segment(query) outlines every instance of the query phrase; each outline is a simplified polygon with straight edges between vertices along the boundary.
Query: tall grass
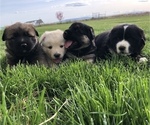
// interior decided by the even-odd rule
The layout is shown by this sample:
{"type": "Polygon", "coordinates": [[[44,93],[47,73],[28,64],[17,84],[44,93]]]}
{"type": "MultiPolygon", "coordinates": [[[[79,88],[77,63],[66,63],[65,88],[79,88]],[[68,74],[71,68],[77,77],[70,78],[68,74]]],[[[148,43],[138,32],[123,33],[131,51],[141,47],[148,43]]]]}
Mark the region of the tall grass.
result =
{"type": "MultiPolygon", "coordinates": [[[[127,57],[118,57],[116,56],[109,60],[103,60],[94,64],[87,64],[86,62],[79,60],[66,62],[55,68],[47,68],[43,66],[35,65],[36,66],[21,65],[11,68],[5,66],[5,58],[1,59],[0,82],[0,124],[3,125],[128,125],[149,125],[150,123],[150,69],[149,64],[139,64],[127,57]]],[[[84,22],[94,27],[96,34],[104,30],[109,29],[116,24],[124,22],[135,22],[143,28],[146,34],[147,42],[143,52],[148,57],[150,54],[149,43],[149,35],[148,22],[149,16],[134,17],[124,17],[90,21],[84,22]]],[[[36,28],[41,34],[44,30],[58,28],[64,29],[71,24],[59,24],[57,25],[38,27],[36,28]]],[[[4,53],[4,46],[1,51],[4,53]]]]}

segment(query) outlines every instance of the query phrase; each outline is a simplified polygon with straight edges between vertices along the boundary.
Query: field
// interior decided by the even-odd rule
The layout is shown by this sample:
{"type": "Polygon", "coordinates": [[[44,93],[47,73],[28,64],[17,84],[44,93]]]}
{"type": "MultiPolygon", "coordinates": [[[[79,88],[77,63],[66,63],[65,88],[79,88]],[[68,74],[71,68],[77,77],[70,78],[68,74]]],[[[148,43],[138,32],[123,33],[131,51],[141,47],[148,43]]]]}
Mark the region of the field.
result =
{"type": "MultiPolygon", "coordinates": [[[[127,57],[119,57],[115,56],[110,60],[103,60],[94,64],[88,64],[85,62],[80,60],[74,61],[69,61],[60,65],[60,67],[54,68],[47,68],[43,66],[29,66],[19,65],[11,69],[5,65],[5,47],[4,42],[0,39],[0,58],[1,62],[0,73],[0,125],[150,125],[150,63],[139,64],[127,57]]],[[[146,37],[146,44],[142,53],[150,59],[150,15],[138,15],[134,16],[127,16],[115,17],[97,20],[83,21],[85,23],[93,27],[96,35],[104,31],[111,29],[113,26],[124,23],[132,23],[136,24],[144,30],[146,37]]],[[[67,29],[71,23],[67,23],[65,24],[58,24],[36,27],[40,35],[46,30],[62,29],[63,30],[67,29]]],[[[0,31],[0,38],[3,31],[0,31]]]]}

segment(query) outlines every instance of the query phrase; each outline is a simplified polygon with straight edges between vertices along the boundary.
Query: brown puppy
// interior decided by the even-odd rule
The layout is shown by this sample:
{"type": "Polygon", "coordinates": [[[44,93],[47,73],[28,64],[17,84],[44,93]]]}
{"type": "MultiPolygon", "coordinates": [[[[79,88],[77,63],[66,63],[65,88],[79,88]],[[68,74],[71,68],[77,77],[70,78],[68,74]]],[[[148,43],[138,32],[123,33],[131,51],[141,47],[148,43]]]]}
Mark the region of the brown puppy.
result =
{"type": "Polygon", "coordinates": [[[37,63],[47,65],[47,63],[45,55],[41,47],[41,46],[38,41],[38,33],[32,25],[30,24],[22,23],[18,22],[14,24],[5,28],[4,32],[2,36],[2,40],[5,41],[6,41],[6,53],[7,63],[11,66],[15,65],[19,63],[35,64],[37,63]]]}

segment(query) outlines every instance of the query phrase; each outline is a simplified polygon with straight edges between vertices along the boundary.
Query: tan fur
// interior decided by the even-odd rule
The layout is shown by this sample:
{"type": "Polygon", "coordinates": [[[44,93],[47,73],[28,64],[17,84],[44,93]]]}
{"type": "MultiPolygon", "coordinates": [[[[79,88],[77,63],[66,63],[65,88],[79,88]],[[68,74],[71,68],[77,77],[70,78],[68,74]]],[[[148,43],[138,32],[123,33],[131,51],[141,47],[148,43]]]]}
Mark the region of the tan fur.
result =
{"type": "Polygon", "coordinates": [[[6,27],[4,31],[3,38],[2,37],[3,41],[5,38],[5,40],[10,39],[13,37],[14,32],[19,32],[18,29],[18,28],[23,29],[24,29],[24,31],[32,36],[35,36],[36,38],[37,35],[35,31],[35,29],[33,25],[31,24],[29,24],[17,22],[17,23],[14,24],[6,27]]]}
{"type": "Polygon", "coordinates": [[[6,47],[6,55],[7,63],[11,66],[19,64],[17,63],[38,64],[44,65],[48,66],[45,54],[40,44],[39,45],[38,36],[39,36],[37,31],[36,30],[33,25],[24,23],[16,22],[18,23],[16,23],[5,28],[5,29],[2,36],[2,40],[5,41],[6,47]],[[23,46],[23,44],[29,49],[25,49],[21,46],[23,46]]]}

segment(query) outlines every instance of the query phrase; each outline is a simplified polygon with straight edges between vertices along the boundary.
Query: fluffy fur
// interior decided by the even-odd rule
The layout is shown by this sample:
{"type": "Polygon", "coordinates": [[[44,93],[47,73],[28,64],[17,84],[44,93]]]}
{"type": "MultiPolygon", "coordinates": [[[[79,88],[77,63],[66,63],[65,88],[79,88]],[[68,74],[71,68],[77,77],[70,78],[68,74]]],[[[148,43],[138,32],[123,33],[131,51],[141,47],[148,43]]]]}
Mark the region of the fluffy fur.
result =
{"type": "Polygon", "coordinates": [[[6,45],[6,53],[7,63],[11,66],[18,64],[18,63],[37,64],[37,63],[47,65],[47,63],[45,59],[44,53],[41,47],[41,46],[38,41],[38,33],[32,25],[30,24],[22,23],[18,22],[14,24],[5,28],[4,32],[2,36],[2,40],[5,41],[6,45]]]}
{"type": "Polygon", "coordinates": [[[136,60],[140,62],[144,62],[148,60],[146,58],[141,56],[141,51],[143,48],[145,44],[145,36],[143,30],[137,26],[133,24],[122,24],[124,25],[120,25],[113,27],[111,31],[104,32],[96,36],[95,41],[95,43],[97,47],[97,59],[104,59],[107,57],[113,55],[111,54],[116,54],[125,56],[129,56],[136,60]]]}
{"type": "Polygon", "coordinates": [[[48,57],[47,61],[48,61],[50,66],[55,65],[53,64],[58,64],[62,62],[65,52],[66,54],[65,42],[66,42],[64,38],[63,37],[63,31],[58,29],[57,30],[51,31],[45,31],[40,38],[40,42],[44,51],[47,55],[48,57]]]}
{"type": "Polygon", "coordinates": [[[65,56],[67,58],[80,58],[89,62],[94,62],[95,60],[95,49],[96,49],[94,41],[93,41],[95,37],[93,28],[85,24],[78,22],[76,22],[72,24],[69,28],[64,31],[64,36],[63,34],[64,38],[68,41],[67,47],[65,48],[67,48],[67,52],[65,56]]]}

